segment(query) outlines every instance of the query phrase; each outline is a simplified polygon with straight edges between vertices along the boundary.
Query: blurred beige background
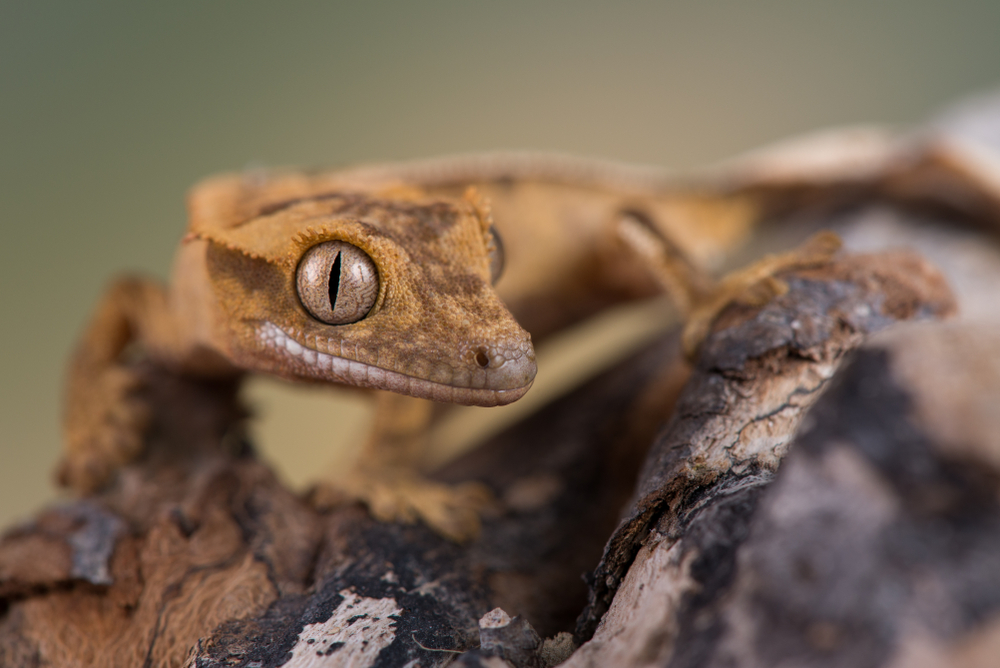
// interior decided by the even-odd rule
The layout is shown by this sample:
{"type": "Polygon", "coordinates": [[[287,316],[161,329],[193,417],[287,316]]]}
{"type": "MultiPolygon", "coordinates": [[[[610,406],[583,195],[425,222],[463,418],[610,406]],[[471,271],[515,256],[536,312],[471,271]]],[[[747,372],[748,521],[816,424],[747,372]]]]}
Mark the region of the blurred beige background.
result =
{"type": "MultiPolygon", "coordinates": [[[[184,225],[183,194],[192,182],[215,171],[265,164],[331,165],[501,148],[550,149],[683,168],[701,165],[785,136],[827,125],[873,121],[903,124],[917,121],[961,95],[1000,83],[1000,3],[850,0],[837,2],[571,2],[275,3],[253,2],[7,2],[0,4],[0,200],[3,216],[0,396],[0,527],[55,497],[48,475],[59,448],[60,373],[71,345],[108,276],[129,268],[164,276],[184,225]]],[[[356,437],[364,425],[345,414],[360,402],[329,408],[328,392],[301,396],[275,384],[257,383],[250,398],[267,419],[256,430],[266,452],[288,479],[299,484],[325,465],[329,452],[276,452],[275,437],[296,430],[296,442],[322,444],[332,431],[356,437]]]]}

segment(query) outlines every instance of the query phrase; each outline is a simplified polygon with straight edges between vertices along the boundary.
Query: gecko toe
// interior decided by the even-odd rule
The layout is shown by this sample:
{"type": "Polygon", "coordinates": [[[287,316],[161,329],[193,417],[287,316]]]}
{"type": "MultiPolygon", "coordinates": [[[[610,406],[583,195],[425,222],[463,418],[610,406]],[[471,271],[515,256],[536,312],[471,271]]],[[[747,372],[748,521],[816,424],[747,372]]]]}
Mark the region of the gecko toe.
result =
{"type": "Polygon", "coordinates": [[[435,482],[412,472],[367,470],[355,472],[346,479],[322,483],[310,492],[310,501],[320,508],[330,508],[354,502],[362,502],[377,521],[410,524],[421,522],[438,534],[454,542],[463,543],[474,539],[480,534],[482,514],[495,503],[494,495],[488,487],[479,482],[466,482],[453,485],[435,482]]]}

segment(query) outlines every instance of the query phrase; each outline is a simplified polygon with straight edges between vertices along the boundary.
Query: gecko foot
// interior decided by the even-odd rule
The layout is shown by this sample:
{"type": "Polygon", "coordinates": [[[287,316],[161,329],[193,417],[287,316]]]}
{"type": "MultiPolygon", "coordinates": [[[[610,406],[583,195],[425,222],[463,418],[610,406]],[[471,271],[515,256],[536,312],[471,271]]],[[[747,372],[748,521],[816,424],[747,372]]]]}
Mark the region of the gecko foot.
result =
{"type": "Polygon", "coordinates": [[[374,518],[382,522],[416,523],[421,520],[437,533],[455,542],[465,542],[478,537],[481,526],[480,518],[483,512],[494,503],[493,494],[486,485],[476,482],[446,484],[432,481],[413,471],[383,470],[357,470],[345,479],[321,483],[311,493],[313,504],[322,509],[359,501],[366,505],[374,518]]]}
{"type": "Polygon", "coordinates": [[[841,247],[841,239],[830,231],[819,232],[797,248],[781,254],[767,255],[746,267],[729,273],[718,282],[712,281],[704,271],[690,261],[651,223],[633,214],[624,214],[617,219],[616,234],[625,247],[646,267],[684,316],[686,324],[682,333],[682,346],[687,359],[693,359],[716,319],[725,308],[734,303],[761,307],[789,290],[787,284],[776,276],[779,272],[819,265],[828,262],[841,247]]]}
{"type": "Polygon", "coordinates": [[[134,458],[142,449],[144,433],[150,418],[150,407],[136,394],[142,382],[134,372],[121,366],[104,367],[100,372],[71,378],[64,424],[65,449],[56,473],[59,484],[80,493],[91,493],[107,483],[117,469],[134,458]]]}
{"type": "Polygon", "coordinates": [[[723,277],[713,290],[694,305],[689,314],[682,336],[682,345],[689,358],[693,358],[701,344],[708,334],[715,319],[730,304],[737,303],[753,306],[763,306],[776,297],[783,295],[788,289],[787,284],[774,275],[784,271],[809,267],[827,263],[841,247],[841,239],[830,231],[821,231],[796,248],[781,254],[768,255],[746,267],[735,271],[723,277]]]}

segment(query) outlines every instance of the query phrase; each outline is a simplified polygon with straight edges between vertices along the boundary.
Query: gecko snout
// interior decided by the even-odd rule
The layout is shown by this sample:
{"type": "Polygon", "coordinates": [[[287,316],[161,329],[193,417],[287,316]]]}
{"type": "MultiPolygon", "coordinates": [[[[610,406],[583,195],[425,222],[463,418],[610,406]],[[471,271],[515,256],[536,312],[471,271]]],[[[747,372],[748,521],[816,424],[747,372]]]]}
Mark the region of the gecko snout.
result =
{"type": "Polygon", "coordinates": [[[472,360],[479,373],[475,374],[483,378],[485,388],[504,391],[527,389],[533,381],[537,370],[534,351],[529,339],[506,345],[482,345],[472,350],[472,360]]]}

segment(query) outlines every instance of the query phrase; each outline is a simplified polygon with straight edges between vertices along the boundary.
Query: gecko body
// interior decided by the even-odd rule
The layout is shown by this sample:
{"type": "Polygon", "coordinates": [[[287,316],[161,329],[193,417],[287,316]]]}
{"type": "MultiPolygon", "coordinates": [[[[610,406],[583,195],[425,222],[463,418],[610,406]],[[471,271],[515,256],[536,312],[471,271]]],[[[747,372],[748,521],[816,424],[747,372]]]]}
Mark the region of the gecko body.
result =
{"type": "Polygon", "coordinates": [[[542,338],[614,304],[667,290],[683,308],[703,299],[711,290],[702,270],[741,242],[757,215],[753,203],[737,196],[720,196],[675,186],[663,172],[551,156],[485,155],[322,172],[282,171],[220,175],[198,184],[188,197],[189,225],[168,286],[143,278],[122,278],[105,294],[72,359],[68,382],[65,427],[67,446],[60,470],[61,482],[85,493],[110,482],[116,470],[140,453],[149,407],[136,397],[135,376],[123,359],[125,350],[138,346],[151,362],[187,375],[210,377],[262,372],[297,381],[324,382],[380,391],[374,429],[356,470],[325,486],[327,503],[361,499],[380,520],[422,521],[458,541],[475,534],[488,493],[480,484],[447,486],[431,482],[416,472],[431,414],[428,400],[484,406],[511,403],[528,391],[536,372],[532,337],[542,338]]]}

